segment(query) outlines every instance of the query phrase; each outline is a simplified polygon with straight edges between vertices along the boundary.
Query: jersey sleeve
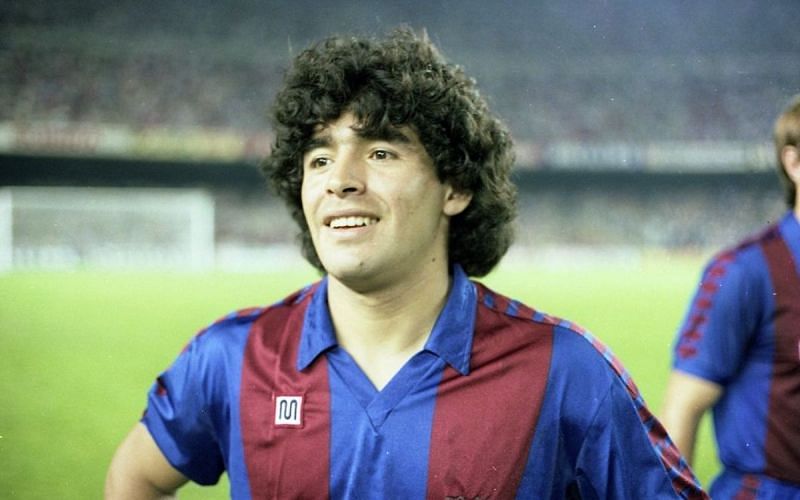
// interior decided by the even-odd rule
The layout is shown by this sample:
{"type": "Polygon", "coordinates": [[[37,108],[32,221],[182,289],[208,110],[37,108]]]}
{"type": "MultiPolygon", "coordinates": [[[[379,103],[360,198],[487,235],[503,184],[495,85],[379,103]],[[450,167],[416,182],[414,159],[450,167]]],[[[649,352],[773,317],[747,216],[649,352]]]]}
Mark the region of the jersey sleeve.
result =
{"type": "Polygon", "coordinates": [[[687,464],[670,440],[660,423],[644,407],[637,409],[627,389],[620,383],[614,383],[597,406],[597,410],[591,423],[586,432],[576,463],[576,485],[581,498],[669,498],[702,499],[707,498],[687,464]],[[647,417],[643,420],[641,412],[648,412],[647,417]]]}
{"type": "Polygon", "coordinates": [[[683,371],[724,386],[737,372],[759,321],[758,300],[759,295],[757,273],[758,255],[751,252],[721,254],[706,267],[677,337],[674,347],[673,368],[683,371]]]}
{"type": "Polygon", "coordinates": [[[634,381],[621,362],[608,347],[590,333],[574,326],[570,328],[555,328],[547,400],[543,406],[534,439],[540,442],[533,449],[532,471],[547,462],[553,448],[559,449],[559,460],[554,469],[564,472],[561,476],[548,472],[537,476],[551,479],[534,479],[526,492],[553,491],[551,498],[569,497],[602,499],[609,498],[666,498],[707,499],[695,476],[659,421],[651,413],[634,381]]]}
{"type": "Polygon", "coordinates": [[[212,423],[212,413],[215,407],[213,399],[214,362],[199,334],[185,349],[167,370],[158,377],[149,392],[147,408],[142,420],[167,460],[184,475],[196,483],[204,485],[216,484],[224,469],[224,462],[212,423]]]}

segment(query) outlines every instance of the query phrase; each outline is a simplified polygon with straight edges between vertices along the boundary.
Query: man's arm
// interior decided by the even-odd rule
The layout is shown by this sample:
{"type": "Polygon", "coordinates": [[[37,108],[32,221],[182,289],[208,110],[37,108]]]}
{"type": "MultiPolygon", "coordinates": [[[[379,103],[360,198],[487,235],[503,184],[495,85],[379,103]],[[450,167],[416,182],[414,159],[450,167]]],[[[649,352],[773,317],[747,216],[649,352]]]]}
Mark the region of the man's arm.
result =
{"type": "Polygon", "coordinates": [[[107,474],[105,486],[105,496],[106,500],[122,499],[127,500],[142,500],[174,498],[176,490],[189,480],[170,465],[156,444],[146,427],[141,423],[137,423],[116,451],[107,474]]]}
{"type": "Polygon", "coordinates": [[[722,387],[715,383],[678,370],[673,370],[670,375],[666,391],[662,414],[660,419],[675,444],[690,464],[692,463],[698,425],[702,416],[719,398],[722,393],[722,387]]]}

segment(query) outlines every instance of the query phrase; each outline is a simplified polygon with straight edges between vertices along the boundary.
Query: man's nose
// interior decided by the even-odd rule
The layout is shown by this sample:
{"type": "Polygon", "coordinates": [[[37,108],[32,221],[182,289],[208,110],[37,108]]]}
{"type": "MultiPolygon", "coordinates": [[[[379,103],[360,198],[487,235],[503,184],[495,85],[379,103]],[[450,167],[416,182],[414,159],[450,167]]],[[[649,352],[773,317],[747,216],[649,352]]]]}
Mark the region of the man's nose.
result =
{"type": "Polygon", "coordinates": [[[330,171],[327,184],[327,191],[332,194],[339,196],[358,194],[364,191],[365,185],[364,177],[366,165],[364,159],[359,159],[351,155],[344,155],[337,159],[330,171]]]}

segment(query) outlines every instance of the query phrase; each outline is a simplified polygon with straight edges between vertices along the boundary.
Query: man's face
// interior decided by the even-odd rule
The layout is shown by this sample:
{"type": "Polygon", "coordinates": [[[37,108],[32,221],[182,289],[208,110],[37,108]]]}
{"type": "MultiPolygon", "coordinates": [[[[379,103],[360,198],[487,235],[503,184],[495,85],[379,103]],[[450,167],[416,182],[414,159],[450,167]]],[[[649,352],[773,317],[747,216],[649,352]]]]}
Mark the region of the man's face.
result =
{"type": "MultiPolygon", "coordinates": [[[[800,148],[793,145],[788,145],[783,147],[780,153],[781,164],[790,182],[794,184],[796,193],[800,193],[800,148]]],[[[795,195],[794,211],[800,219],[800,196],[795,195]]]]}
{"type": "Polygon", "coordinates": [[[433,163],[414,131],[408,127],[395,128],[377,138],[362,131],[352,114],[345,113],[336,120],[318,129],[303,157],[302,203],[305,216],[316,251],[328,274],[349,286],[365,291],[407,280],[436,266],[447,265],[447,242],[449,217],[461,212],[469,204],[469,197],[454,192],[451,187],[438,181],[433,163]]]}

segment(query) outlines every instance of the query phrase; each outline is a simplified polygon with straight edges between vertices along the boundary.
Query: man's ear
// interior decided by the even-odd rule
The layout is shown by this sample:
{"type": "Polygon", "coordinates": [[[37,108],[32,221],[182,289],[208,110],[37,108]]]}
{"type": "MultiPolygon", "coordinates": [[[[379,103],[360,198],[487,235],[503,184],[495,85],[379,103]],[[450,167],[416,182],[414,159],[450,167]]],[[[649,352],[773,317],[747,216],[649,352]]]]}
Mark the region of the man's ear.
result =
{"type": "Polygon", "coordinates": [[[447,184],[446,189],[443,211],[446,215],[451,217],[457,215],[465,210],[471,201],[472,197],[472,193],[467,191],[457,191],[447,184]]]}
{"type": "Polygon", "coordinates": [[[784,146],[781,151],[781,157],[782,165],[787,175],[792,181],[796,185],[800,184],[800,150],[795,146],[784,146]]]}

